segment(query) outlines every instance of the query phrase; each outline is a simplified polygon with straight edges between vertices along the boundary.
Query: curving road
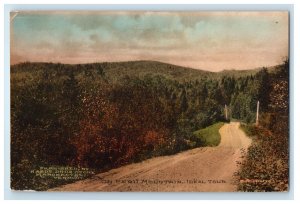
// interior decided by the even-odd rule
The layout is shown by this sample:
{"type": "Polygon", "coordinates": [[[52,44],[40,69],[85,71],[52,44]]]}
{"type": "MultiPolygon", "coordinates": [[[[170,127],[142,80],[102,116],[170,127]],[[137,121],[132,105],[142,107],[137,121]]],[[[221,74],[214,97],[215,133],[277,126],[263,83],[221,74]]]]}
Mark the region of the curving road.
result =
{"type": "Polygon", "coordinates": [[[238,164],[241,160],[241,153],[242,149],[246,150],[252,142],[239,127],[239,122],[231,122],[230,124],[226,124],[220,128],[221,141],[218,147],[211,147],[197,148],[170,156],[165,156],[153,158],[142,162],[125,166],[102,173],[96,175],[87,179],[52,189],[49,191],[133,191],[137,192],[142,191],[174,192],[178,191],[215,192],[227,192],[236,191],[235,179],[234,174],[239,169],[238,164]]]}

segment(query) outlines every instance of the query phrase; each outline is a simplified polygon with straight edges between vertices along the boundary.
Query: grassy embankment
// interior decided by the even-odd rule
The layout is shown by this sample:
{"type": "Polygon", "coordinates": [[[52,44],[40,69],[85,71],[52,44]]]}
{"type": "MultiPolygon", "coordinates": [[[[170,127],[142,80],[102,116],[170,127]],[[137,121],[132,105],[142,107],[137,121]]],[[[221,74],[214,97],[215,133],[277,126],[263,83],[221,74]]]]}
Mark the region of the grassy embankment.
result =
{"type": "Polygon", "coordinates": [[[212,125],[194,132],[194,134],[200,141],[203,145],[204,146],[215,146],[219,145],[220,141],[221,141],[221,137],[219,131],[219,130],[224,124],[224,122],[219,122],[217,123],[212,125]]]}

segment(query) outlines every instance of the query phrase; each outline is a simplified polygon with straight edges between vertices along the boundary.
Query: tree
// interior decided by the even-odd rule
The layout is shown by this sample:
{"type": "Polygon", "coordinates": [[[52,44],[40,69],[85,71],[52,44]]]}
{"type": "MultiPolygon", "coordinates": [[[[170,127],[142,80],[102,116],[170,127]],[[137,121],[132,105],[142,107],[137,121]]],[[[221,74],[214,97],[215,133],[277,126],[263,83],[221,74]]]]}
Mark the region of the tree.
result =
{"type": "Polygon", "coordinates": [[[186,112],[188,108],[188,102],[186,94],[186,90],[184,88],[183,90],[180,97],[181,98],[181,102],[180,109],[182,112],[186,112]]]}
{"type": "Polygon", "coordinates": [[[258,99],[260,102],[260,107],[262,111],[267,111],[267,110],[269,103],[270,82],[269,78],[269,74],[267,69],[265,68],[264,68],[256,74],[256,83],[258,83],[258,91],[257,95],[258,99]]]}

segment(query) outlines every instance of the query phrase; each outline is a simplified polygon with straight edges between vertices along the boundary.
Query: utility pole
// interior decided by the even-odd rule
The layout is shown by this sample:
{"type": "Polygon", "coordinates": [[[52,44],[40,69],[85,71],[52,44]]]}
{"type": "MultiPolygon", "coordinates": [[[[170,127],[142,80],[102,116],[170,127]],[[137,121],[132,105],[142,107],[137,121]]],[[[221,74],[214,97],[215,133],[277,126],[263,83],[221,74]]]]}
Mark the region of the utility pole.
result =
{"type": "Polygon", "coordinates": [[[258,126],[259,122],[259,100],[257,103],[257,107],[256,120],[256,126],[258,126]]]}
{"type": "Polygon", "coordinates": [[[228,120],[228,116],[227,105],[225,103],[225,116],[226,120],[228,120]]]}

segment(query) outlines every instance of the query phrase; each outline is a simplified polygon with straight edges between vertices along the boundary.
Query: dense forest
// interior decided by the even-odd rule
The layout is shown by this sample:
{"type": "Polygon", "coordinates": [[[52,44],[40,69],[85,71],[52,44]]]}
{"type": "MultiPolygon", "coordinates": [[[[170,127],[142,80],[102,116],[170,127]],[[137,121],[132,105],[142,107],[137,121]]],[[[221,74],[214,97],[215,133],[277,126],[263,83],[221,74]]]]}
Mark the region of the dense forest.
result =
{"type": "Polygon", "coordinates": [[[287,59],[283,65],[278,67],[275,72],[268,77],[269,84],[266,88],[268,91],[265,97],[268,103],[265,108],[260,118],[259,126],[248,124],[242,125],[243,130],[252,138],[253,142],[247,153],[238,173],[240,180],[238,190],[243,191],[288,191],[289,187],[289,116],[289,63],[287,59]]]}
{"type": "Polygon", "coordinates": [[[266,128],[272,129],[270,120],[275,120],[278,113],[282,113],[288,116],[288,92],[282,91],[288,84],[288,60],[280,65],[270,68],[264,68],[246,71],[225,71],[216,73],[204,71],[151,61],[138,61],[134,62],[106,63],[80,64],[75,65],[46,63],[23,63],[11,66],[11,188],[16,189],[30,189],[41,190],[58,185],[37,177],[31,171],[42,166],[63,166],[86,167],[99,171],[103,171],[133,162],[137,162],[155,156],[173,154],[184,150],[206,145],[202,140],[195,136],[194,132],[221,121],[226,122],[224,111],[224,105],[228,107],[229,117],[250,124],[255,122],[256,102],[260,101],[263,118],[262,123],[266,128]]]}

